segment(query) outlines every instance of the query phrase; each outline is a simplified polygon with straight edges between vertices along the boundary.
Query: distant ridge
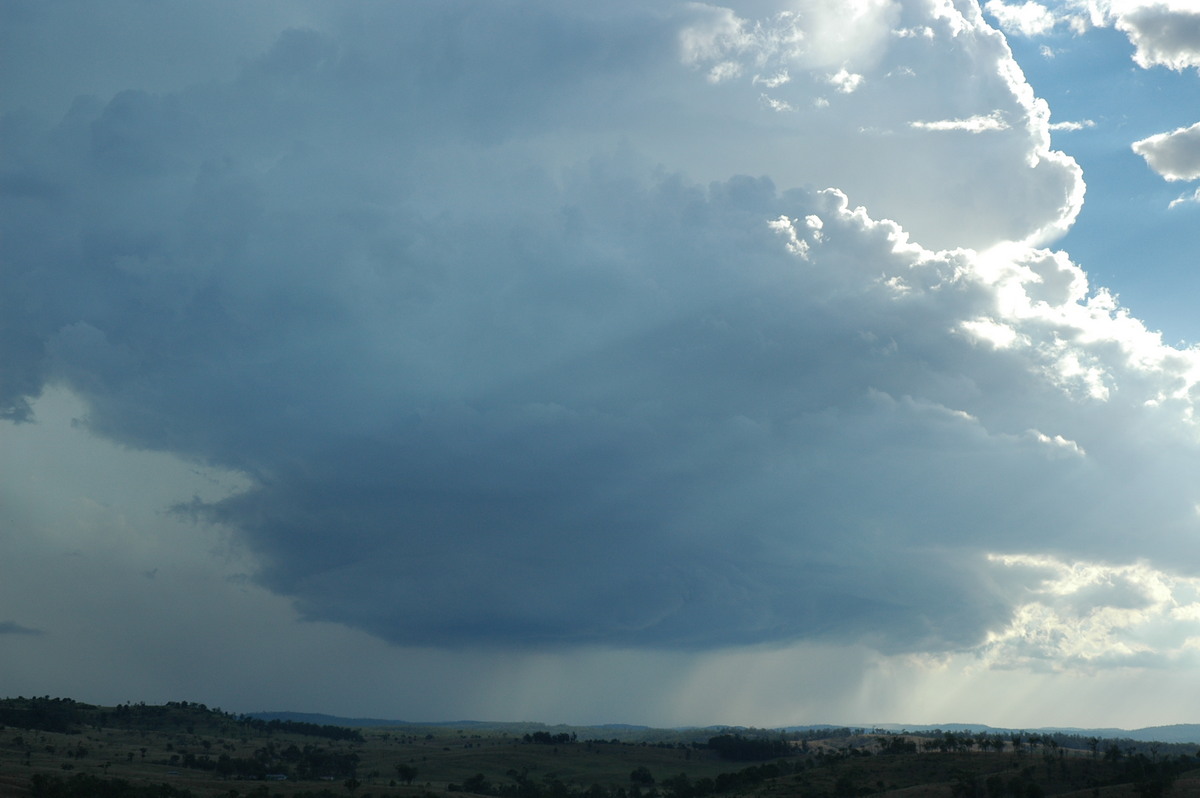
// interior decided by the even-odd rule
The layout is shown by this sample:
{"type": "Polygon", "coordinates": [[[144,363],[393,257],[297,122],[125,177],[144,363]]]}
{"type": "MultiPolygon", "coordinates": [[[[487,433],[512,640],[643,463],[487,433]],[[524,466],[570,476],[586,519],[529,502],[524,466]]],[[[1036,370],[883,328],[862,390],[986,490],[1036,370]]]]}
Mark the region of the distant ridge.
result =
{"type": "Polygon", "coordinates": [[[315,723],[321,725],[332,725],[358,727],[393,726],[428,726],[432,727],[498,725],[479,721],[459,721],[415,722],[389,719],[367,718],[351,718],[317,713],[283,712],[262,712],[246,713],[246,716],[267,721],[274,720],[315,723]]]}
{"type": "Polygon", "coordinates": [[[637,732],[648,731],[653,727],[632,724],[612,723],[589,725],[552,725],[536,722],[496,722],[467,720],[449,721],[408,721],[392,719],[364,718],[350,718],[317,713],[307,713],[280,711],[246,713],[247,717],[269,721],[276,720],[314,723],[321,725],[331,725],[357,727],[392,727],[401,726],[424,727],[485,727],[493,729],[531,730],[536,729],[569,728],[637,732]]]}
{"type": "Polygon", "coordinates": [[[1108,739],[1126,739],[1142,742],[1187,743],[1200,743],[1200,724],[1181,724],[1147,727],[1131,730],[1115,728],[1042,727],[1032,728],[993,727],[983,724],[952,724],[918,724],[914,725],[892,724],[876,724],[866,727],[888,731],[903,731],[921,732],[936,730],[960,732],[964,731],[1000,734],[1017,732],[1048,733],[1059,733],[1083,736],[1092,736],[1108,739]]]}
{"type": "MultiPolygon", "coordinates": [[[[1126,739],[1139,742],[1192,743],[1200,744],[1200,724],[1179,724],[1147,727],[1131,730],[1116,728],[1045,727],[1032,728],[995,727],[984,724],[955,723],[939,724],[818,724],[781,727],[785,731],[817,731],[825,729],[856,728],[890,731],[930,732],[935,730],[957,732],[983,732],[991,734],[1032,733],[1057,733],[1109,739],[1126,739]]],[[[621,732],[643,732],[653,730],[649,726],[618,723],[586,725],[560,724],[554,725],[532,722],[496,722],[464,720],[419,722],[376,718],[350,718],[317,713],[279,712],[246,713],[248,717],[266,720],[277,720],[352,727],[482,727],[520,731],[553,728],[570,728],[586,730],[621,732]]],[[[706,727],[689,727],[716,731],[741,729],[737,726],[715,725],[706,727]]]]}

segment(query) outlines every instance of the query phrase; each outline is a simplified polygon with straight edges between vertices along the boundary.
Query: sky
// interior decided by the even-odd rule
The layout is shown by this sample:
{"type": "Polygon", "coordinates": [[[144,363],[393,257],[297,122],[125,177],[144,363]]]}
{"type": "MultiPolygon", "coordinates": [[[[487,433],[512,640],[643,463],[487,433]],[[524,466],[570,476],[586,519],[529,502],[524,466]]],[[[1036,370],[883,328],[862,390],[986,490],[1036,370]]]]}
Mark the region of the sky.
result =
{"type": "Polygon", "coordinates": [[[198,701],[236,712],[287,710],[422,721],[470,719],[669,726],[930,723],[1133,728],[1200,721],[1200,27],[1192,1],[749,0],[732,5],[674,2],[86,2],[9,0],[0,16],[0,695],[63,695],[94,703],[198,701]]]}

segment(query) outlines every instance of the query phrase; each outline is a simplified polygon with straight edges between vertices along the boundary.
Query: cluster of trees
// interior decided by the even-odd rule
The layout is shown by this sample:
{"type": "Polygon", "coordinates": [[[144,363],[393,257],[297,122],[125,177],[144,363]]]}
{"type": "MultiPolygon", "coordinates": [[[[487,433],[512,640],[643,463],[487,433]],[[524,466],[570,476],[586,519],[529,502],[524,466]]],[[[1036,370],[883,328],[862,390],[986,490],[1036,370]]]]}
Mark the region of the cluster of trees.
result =
{"type": "Polygon", "coordinates": [[[788,741],[781,738],[745,737],[739,734],[724,734],[709,738],[706,746],[724,759],[734,761],[761,761],[786,757],[793,753],[794,749],[788,741]]]}
{"type": "Polygon", "coordinates": [[[782,761],[747,767],[733,772],[720,773],[714,778],[703,777],[693,780],[685,772],[664,780],[659,784],[660,792],[667,798],[706,798],[711,795],[743,791],[768,780],[796,772],[796,767],[803,769],[804,765],[798,763],[795,767],[790,762],[782,761]]]}
{"type": "Polygon", "coordinates": [[[184,731],[188,733],[233,734],[238,730],[234,716],[215,710],[209,710],[204,704],[184,702],[169,702],[163,705],[148,705],[143,702],[122,704],[111,708],[103,707],[93,707],[79,720],[82,724],[97,727],[111,727],[131,730],[165,732],[184,731]]]}
{"type": "Polygon", "coordinates": [[[176,788],[167,784],[150,785],[146,784],[133,784],[123,779],[113,778],[102,778],[87,774],[76,774],[66,779],[55,776],[36,772],[31,778],[29,792],[30,798],[195,798],[190,790],[176,788]]]}
{"type": "Polygon", "coordinates": [[[410,786],[418,774],[418,770],[415,766],[405,763],[397,763],[395,768],[398,780],[410,786]]]}
{"type": "MultiPolygon", "coordinates": [[[[166,783],[152,784],[136,784],[120,778],[103,778],[86,774],[77,774],[69,778],[63,778],[53,775],[39,773],[32,776],[28,793],[31,798],[198,798],[191,790],[175,787],[166,783]]],[[[345,798],[346,792],[335,792],[328,788],[319,791],[302,793],[309,798],[345,798]]],[[[266,785],[260,785],[244,794],[244,798],[271,798],[273,794],[266,785]]]]}
{"type": "Polygon", "coordinates": [[[1000,774],[994,774],[976,779],[961,777],[956,780],[952,786],[952,795],[956,798],[1043,798],[1045,791],[1034,777],[1034,767],[1028,767],[1019,773],[1006,777],[1000,774]]]}
{"type": "MultiPolygon", "coordinates": [[[[1184,756],[1156,761],[1142,754],[1135,754],[1109,770],[1104,778],[1090,778],[1089,786],[1095,791],[1110,785],[1132,784],[1135,792],[1143,798],[1159,798],[1168,792],[1180,774],[1197,766],[1196,758],[1184,756]]],[[[1035,776],[1035,767],[1029,766],[1018,773],[1006,777],[998,773],[975,779],[959,778],[952,787],[954,798],[1043,798],[1046,792],[1035,776]]]]}
{"type": "Polygon", "coordinates": [[[240,716],[239,723],[243,726],[266,734],[281,733],[295,734],[320,737],[335,740],[358,742],[365,742],[361,732],[356,729],[338,726],[318,724],[308,722],[274,719],[267,721],[247,716],[240,716]]]}
{"type": "Polygon", "coordinates": [[[481,773],[477,773],[460,784],[448,784],[448,792],[467,792],[478,795],[497,796],[504,798],[642,798],[643,794],[636,784],[628,790],[620,786],[594,784],[582,790],[571,787],[550,773],[541,781],[530,778],[528,768],[520,770],[510,769],[506,775],[512,782],[494,783],[481,773]]]}
{"type": "MultiPolygon", "coordinates": [[[[911,734],[921,737],[920,748],[925,751],[960,752],[973,750],[1002,752],[1011,751],[1019,755],[1037,753],[1057,755],[1064,751],[1087,751],[1094,757],[1104,756],[1108,761],[1116,761],[1123,757],[1145,754],[1154,759],[1160,755],[1167,756],[1190,755],[1197,747],[1191,744],[1136,741],[1128,738],[1104,738],[1061,732],[1036,732],[1014,731],[998,732],[946,731],[935,729],[916,733],[900,732],[900,736],[911,734]]],[[[876,731],[872,733],[882,750],[892,752],[897,735],[876,731]]],[[[826,732],[828,738],[847,736],[826,732]]],[[[852,734],[851,730],[839,730],[852,734]]]]}
{"type": "Polygon", "coordinates": [[[770,779],[804,770],[808,766],[801,762],[780,761],[747,767],[738,771],[718,774],[715,778],[705,777],[694,779],[684,772],[657,782],[647,767],[641,765],[630,773],[629,786],[594,784],[585,789],[570,788],[551,774],[541,781],[530,779],[528,769],[507,771],[510,782],[494,783],[480,772],[458,784],[450,784],[447,790],[503,798],[707,798],[714,795],[743,791],[770,779]]]}
{"type": "Polygon", "coordinates": [[[461,784],[450,784],[447,788],[449,792],[467,792],[478,795],[497,796],[504,798],[642,798],[643,794],[637,786],[628,790],[610,785],[594,784],[586,789],[576,789],[554,776],[547,776],[542,782],[528,778],[527,771],[519,773],[511,769],[507,775],[513,779],[512,783],[493,784],[480,772],[467,779],[461,784]]]}
{"type": "Polygon", "coordinates": [[[77,733],[86,716],[86,711],[96,708],[67,698],[52,698],[46,696],[42,697],[7,699],[0,700],[0,726],[10,726],[23,729],[59,733],[77,733]]]}
{"type": "Polygon", "coordinates": [[[1200,762],[1200,754],[1195,757],[1180,755],[1173,758],[1157,759],[1137,752],[1120,763],[1118,774],[1111,779],[1110,783],[1133,783],[1135,789],[1142,798],[1158,798],[1167,792],[1181,773],[1196,768],[1200,762]]]}
{"type": "Polygon", "coordinates": [[[526,743],[553,745],[567,744],[576,742],[578,736],[574,733],[567,733],[551,734],[545,731],[538,731],[531,734],[525,734],[522,739],[526,743]]]}
{"type": "Polygon", "coordinates": [[[224,753],[215,758],[205,754],[198,755],[189,752],[173,755],[170,760],[158,762],[161,764],[217,773],[225,778],[246,779],[263,779],[269,774],[279,774],[295,779],[348,778],[355,776],[360,759],[357,753],[350,751],[341,751],[309,745],[300,748],[293,744],[280,750],[271,743],[255,751],[252,757],[232,757],[224,753]]]}
{"type": "Polygon", "coordinates": [[[906,737],[898,736],[882,736],[877,738],[877,742],[880,747],[880,753],[892,755],[906,755],[915,754],[918,749],[917,742],[906,737]]]}

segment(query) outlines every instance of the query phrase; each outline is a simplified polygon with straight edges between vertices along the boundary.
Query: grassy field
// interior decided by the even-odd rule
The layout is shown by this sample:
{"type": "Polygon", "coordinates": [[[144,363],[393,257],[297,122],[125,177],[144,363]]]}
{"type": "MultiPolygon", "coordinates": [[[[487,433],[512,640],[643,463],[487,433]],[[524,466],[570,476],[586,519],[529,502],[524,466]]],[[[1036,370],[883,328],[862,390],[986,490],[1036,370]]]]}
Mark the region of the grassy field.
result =
{"type": "MultiPolygon", "coordinates": [[[[426,798],[475,794],[512,798],[706,798],[720,796],[846,798],[865,795],[961,798],[1038,798],[1042,796],[1200,796],[1200,760],[1171,746],[1150,756],[1129,752],[1118,758],[1057,745],[989,746],[930,737],[811,732],[789,743],[786,756],[759,761],[730,761],[706,744],[714,730],[613,732],[615,738],[598,736],[607,730],[508,725],[366,727],[352,731],[306,724],[247,722],[196,704],[114,708],[42,704],[40,713],[9,699],[0,710],[0,796],[7,798],[169,798],[334,796],[426,798]],[[541,729],[546,737],[575,739],[543,744],[526,740],[541,729]]],[[[749,739],[759,735],[778,744],[780,732],[740,731],[749,739]]]]}

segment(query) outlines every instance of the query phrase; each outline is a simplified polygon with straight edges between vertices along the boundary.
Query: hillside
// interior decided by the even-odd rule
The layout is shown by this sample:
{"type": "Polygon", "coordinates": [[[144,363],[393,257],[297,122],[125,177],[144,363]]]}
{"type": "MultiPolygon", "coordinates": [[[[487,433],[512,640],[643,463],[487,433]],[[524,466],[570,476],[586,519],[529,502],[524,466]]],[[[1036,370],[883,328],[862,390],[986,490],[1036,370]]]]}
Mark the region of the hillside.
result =
{"type": "Polygon", "coordinates": [[[887,796],[891,798],[988,798],[1056,796],[1200,796],[1200,764],[1195,746],[1108,741],[1062,733],[1001,735],[982,732],[900,733],[828,728],[789,731],[744,729],[655,730],[605,727],[594,737],[596,729],[535,724],[363,725],[356,728],[318,722],[313,716],[258,717],[236,716],[195,703],[101,707],[63,699],[0,699],[0,795],[15,798],[322,798],[434,798],[462,794],[508,798],[750,798],[887,796]],[[636,732],[642,740],[619,739],[636,732]]]}
{"type": "MultiPolygon", "coordinates": [[[[1131,729],[1116,728],[1042,727],[1023,729],[975,724],[952,723],[942,724],[889,724],[854,727],[896,733],[941,733],[945,731],[1010,735],[1014,733],[1057,734],[1147,743],[1153,742],[1200,745],[1200,724],[1179,724],[1131,729]]],[[[247,716],[265,720],[286,720],[360,728],[380,726],[418,726],[501,729],[521,732],[552,728],[540,723],[508,723],[464,720],[459,721],[418,722],[372,718],[352,718],[315,713],[283,712],[253,712],[247,716]]],[[[694,735],[699,729],[693,727],[669,730],[629,724],[604,724],[568,727],[581,733],[588,732],[588,736],[613,736],[623,739],[660,739],[664,734],[678,732],[694,735]]],[[[784,732],[806,732],[818,730],[835,730],[847,727],[828,724],[783,727],[784,732]]],[[[737,727],[714,726],[700,728],[699,731],[717,731],[737,727]]]]}

